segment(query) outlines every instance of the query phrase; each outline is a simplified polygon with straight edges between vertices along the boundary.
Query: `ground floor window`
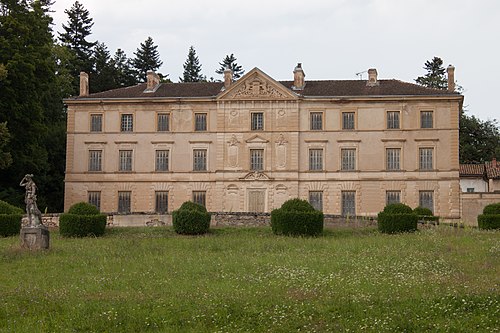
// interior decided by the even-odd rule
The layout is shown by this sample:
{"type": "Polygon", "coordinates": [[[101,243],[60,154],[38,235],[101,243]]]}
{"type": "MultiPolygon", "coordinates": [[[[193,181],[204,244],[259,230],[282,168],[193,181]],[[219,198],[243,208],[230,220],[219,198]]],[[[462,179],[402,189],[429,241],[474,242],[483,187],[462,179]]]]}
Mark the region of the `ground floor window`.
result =
{"type": "Polygon", "coordinates": [[[131,192],[129,191],[119,191],[118,194],[118,213],[127,214],[131,212],[131,192]]]}
{"type": "Polygon", "coordinates": [[[95,206],[98,210],[100,210],[101,198],[101,192],[99,191],[89,191],[88,194],[88,203],[95,206]]]}
{"type": "Polygon", "coordinates": [[[309,202],[316,210],[321,211],[323,210],[323,192],[321,191],[310,191],[309,194],[309,202]]]}
{"type": "Polygon", "coordinates": [[[354,191],[342,191],[342,216],[356,216],[355,201],[356,192],[354,191]]]}
{"type": "Polygon", "coordinates": [[[158,191],[156,192],[155,193],[155,212],[159,214],[164,214],[168,212],[168,191],[158,191]]]}
{"type": "Polygon", "coordinates": [[[420,191],[419,194],[419,206],[422,207],[430,209],[434,214],[434,205],[433,196],[434,192],[432,191],[420,191]]]}
{"type": "Polygon", "coordinates": [[[387,191],[386,194],[386,205],[400,203],[401,201],[400,202],[401,191],[387,191]]]}
{"type": "Polygon", "coordinates": [[[206,207],[206,191],[193,191],[192,194],[192,201],[205,207],[206,207]]]}

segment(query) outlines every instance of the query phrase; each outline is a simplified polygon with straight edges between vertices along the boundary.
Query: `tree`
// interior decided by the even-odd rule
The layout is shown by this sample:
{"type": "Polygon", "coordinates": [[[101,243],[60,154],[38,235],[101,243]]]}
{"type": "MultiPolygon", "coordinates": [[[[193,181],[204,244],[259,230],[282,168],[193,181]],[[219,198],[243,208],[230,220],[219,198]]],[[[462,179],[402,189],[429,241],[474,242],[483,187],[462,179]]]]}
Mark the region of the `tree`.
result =
{"type": "Polygon", "coordinates": [[[94,65],[94,69],[91,78],[90,87],[91,93],[99,92],[116,88],[118,86],[116,82],[117,72],[114,61],[111,57],[108,49],[106,45],[102,43],[97,42],[94,50],[93,61],[94,65]]]}
{"type": "Polygon", "coordinates": [[[1,81],[7,77],[7,68],[6,70],[5,65],[1,64],[0,65],[0,81],[1,81]]]}
{"type": "Polygon", "coordinates": [[[446,70],[443,66],[443,60],[438,57],[434,57],[431,61],[426,61],[423,68],[427,70],[427,74],[423,76],[417,77],[416,82],[417,83],[426,87],[440,89],[447,89],[448,85],[447,83],[447,79],[445,75],[446,70]]]}
{"type": "Polygon", "coordinates": [[[7,128],[7,124],[5,121],[4,123],[0,123],[0,169],[4,169],[8,167],[12,162],[12,158],[10,153],[5,151],[4,149],[5,149],[10,138],[10,135],[7,128]]]}
{"type": "Polygon", "coordinates": [[[496,120],[491,120],[483,121],[472,115],[468,115],[464,112],[461,112],[460,121],[459,139],[460,153],[460,163],[480,163],[491,160],[494,157],[500,160],[500,132],[496,120]]]}
{"type": "Polygon", "coordinates": [[[117,49],[113,58],[116,72],[116,83],[118,87],[122,87],[131,86],[137,84],[137,74],[134,70],[132,64],[132,60],[128,59],[125,53],[122,49],[117,49]]]}
{"type": "Polygon", "coordinates": [[[196,56],[196,52],[193,46],[190,46],[187,59],[183,66],[184,68],[183,77],[178,79],[182,82],[197,82],[206,81],[206,77],[201,74],[201,66],[198,57],[196,56]]]}
{"type": "Polygon", "coordinates": [[[71,71],[74,79],[73,81],[74,93],[78,93],[79,81],[78,77],[81,70],[89,73],[92,71],[93,67],[92,59],[93,49],[96,43],[87,40],[88,36],[91,35],[91,29],[94,24],[89,12],[82,4],[76,1],[71,8],[64,11],[68,16],[68,21],[67,25],[62,25],[64,32],[59,34],[59,39],[63,45],[73,52],[75,56],[71,71]]]}
{"type": "MultiPolygon", "coordinates": [[[[162,65],[164,63],[160,60],[160,56],[158,50],[157,51],[158,46],[154,45],[153,39],[149,36],[144,43],[140,43],[140,46],[135,53],[134,52],[135,57],[132,61],[133,65],[136,70],[138,74],[139,80],[146,81],[147,71],[151,70],[156,72],[162,65]]],[[[165,77],[169,75],[165,75],[165,77]]]]}
{"type": "Polygon", "coordinates": [[[218,64],[221,66],[218,70],[214,71],[218,74],[223,74],[225,69],[229,68],[232,69],[233,73],[233,78],[236,79],[240,78],[244,73],[245,72],[242,68],[242,66],[237,64],[236,61],[237,60],[234,56],[234,54],[230,54],[232,55],[226,55],[224,59],[218,64]]]}

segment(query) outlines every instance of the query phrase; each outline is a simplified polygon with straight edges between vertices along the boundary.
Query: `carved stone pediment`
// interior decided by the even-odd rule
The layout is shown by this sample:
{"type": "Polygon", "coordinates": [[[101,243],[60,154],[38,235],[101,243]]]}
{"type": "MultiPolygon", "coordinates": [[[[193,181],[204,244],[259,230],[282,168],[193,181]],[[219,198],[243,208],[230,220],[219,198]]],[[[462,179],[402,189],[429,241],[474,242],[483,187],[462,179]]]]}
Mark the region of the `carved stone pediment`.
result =
{"type": "Polygon", "coordinates": [[[231,86],[225,91],[220,94],[218,98],[221,99],[244,100],[282,100],[297,99],[298,97],[296,94],[288,89],[280,83],[270,77],[257,68],[254,68],[231,86]]]}
{"type": "Polygon", "coordinates": [[[255,135],[250,138],[246,140],[245,141],[245,142],[250,143],[266,143],[270,141],[258,135],[255,135]]]}
{"type": "Polygon", "coordinates": [[[254,171],[250,172],[243,177],[240,178],[240,180],[247,180],[254,181],[259,180],[257,181],[270,180],[273,179],[269,177],[269,176],[262,172],[258,171],[254,171]]]}

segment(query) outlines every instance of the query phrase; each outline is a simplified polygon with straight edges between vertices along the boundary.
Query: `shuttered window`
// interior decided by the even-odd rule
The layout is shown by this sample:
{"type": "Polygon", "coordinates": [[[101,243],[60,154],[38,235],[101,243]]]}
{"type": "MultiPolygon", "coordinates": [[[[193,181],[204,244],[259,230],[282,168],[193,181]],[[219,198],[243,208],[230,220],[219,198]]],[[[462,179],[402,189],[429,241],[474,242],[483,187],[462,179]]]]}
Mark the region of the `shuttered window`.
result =
{"type": "Polygon", "coordinates": [[[193,150],[193,170],[196,171],[206,171],[207,169],[207,150],[205,149],[197,149],[193,150]]]}
{"type": "Polygon", "coordinates": [[[205,113],[196,113],[195,116],[195,131],[206,131],[207,129],[207,114],[205,113]]]}
{"type": "Polygon", "coordinates": [[[399,129],[400,127],[400,112],[398,111],[391,111],[387,112],[387,128],[390,129],[399,129]]]}
{"type": "Polygon", "coordinates": [[[356,166],[356,149],[341,149],[341,162],[342,162],[341,166],[341,170],[346,171],[350,171],[355,170],[356,166]]]}
{"type": "Polygon", "coordinates": [[[342,115],[342,128],[345,129],[354,129],[355,127],[355,113],[353,112],[343,112],[342,115]]]}
{"type": "Polygon", "coordinates": [[[433,196],[434,192],[432,191],[419,191],[419,206],[422,207],[430,209],[434,214],[434,205],[433,196]]]}
{"type": "Polygon", "coordinates": [[[156,152],[155,165],[155,170],[158,171],[168,171],[169,169],[169,150],[157,150],[156,152]]]}
{"type": "Polygon", "coordinates": [[[342,216],[354,216],[356,215],[355,202],[355,196],[356,192],[354,191],[342,191],[342,216]]]}
{"type": "Polygon", "coordinates": [[[119,153],[119,171],[132,171],[132,150],[120,150],[119,153]]]}
{"type": "Polygon", "coordinates": [[[401,149],[397,148],[390,148],[386,149],[386,169],[389,170],[400,170],[400,157],[401,149]]]}
{"type": "Polygon", "coordinates": [[[157,115],[157,129],[158,131],[163,132],[170,131],[170,114],[166,113],[161,113],[157,115]]]}
{"type": "Polygon", "coordinates": [[[168,191],[156,191],[155,194],[155,212],[159,214],[164,214],[168,212],[168,191]]]}
{"type": "Polygon", "coordinates": [[[309,170],[314,171],[318,171],[323,170],[323,149],[310,149],[309,152],[309,170]]]}
{"type": "Polygon", "coordinates": [[[386,205],[398,203],[402,202],[400,200],[401,192],[399,191],[386,191],[386,205]]]}
{"type": "Polygon", "coordinates": [[[322,130],[323,128],[322,121],[322,117],[323,113],[321,112],[311,112],[310,115],[310,129],[313,130],[322,130]]]}
{"type": "Polygon", "coordinates": [[[101,198],[101,192],[99,191],[89,191],[88,194],[88,203],[95,206],[98,210],[100,210],[101,198]]]}
{"type": "Polygon", "coordinates": [[[251,129],[254,130],[262,130],[264,129],[263,126],[264,119],[263,114],[262,112],[255,112],[251,114],[251,129]]]}
{"type": "Polygon", "coordinates": [[[206,191],[193,191],[192,194],[192,201],[205,207],[206,207],[206,191]]]}
{"type": "Polygon", "coordinates": [[[309,202],[316,210],[321,211],[323,210],[323,191],[310,191],[309,194],[309,202]]]}
{"type": "Polygon", "coordinates": [[[433,153],[434,149],[432,148],[419,148],[419,169],[422,170],[432,170],[433,168],[433,153]]]}
{"type": "Polygon", "coordinates": [[[264,150],[262,149],[251,149],[250,152],[250,170],[255,171],[260,171],[264,169],[264,150]]]}
{"type": "Polygon", "coordinates": [[[102,114],[92,114],[91,117],[91,132],[102,132],[102,114]]]}
{"type": "Polygon", "coordinates": [[[88,170],[91,171],[102,171],[102,150],[90,150],[89,153],[89,161],[88,170]]]}
{"type": "Polygon", "coordinates": [[[125,214],[127,214],[131,212],[131,192],[129,191],[119,191],[118,194],[118,213],[125,214]]]}
{"type": "Polygon", "coordinates": [[[421,119],[421,128],[433,128],[433,111],[421,111],[420,117],[421,119]]]}

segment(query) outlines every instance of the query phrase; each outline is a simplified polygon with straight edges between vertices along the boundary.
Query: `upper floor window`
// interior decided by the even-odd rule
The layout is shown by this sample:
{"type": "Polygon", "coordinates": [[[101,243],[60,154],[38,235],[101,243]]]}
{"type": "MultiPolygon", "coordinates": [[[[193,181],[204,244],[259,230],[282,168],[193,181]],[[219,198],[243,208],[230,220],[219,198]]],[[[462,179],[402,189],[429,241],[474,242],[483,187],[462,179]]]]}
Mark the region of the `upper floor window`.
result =
{"type": "Polygon", "coordinates": [[[102,132],[102,114],[92,114],[91,117],[91,132],[102,132]]]}
{"type": "Polygon", "coordinates": [[[386,169],[389,170],[400,170],[400,159],[401,149],[399,148],[390,148],[386,149],[386,169]]]}
{"type": "Polygon", "coordinates": [[[121,117],[121,132],[129,132],[133,131],[133,115],[131,114],[122,114],[121,117]]]}
{"type": "Polygon", "coordinates": [[[260,171],[264,169],[264,150],[262,149],[251,149],[250,152],[250,170],[255,171],[260,171]]]}
{"type": "Polygon", "coordinates": [[[167,150],[157,150],[155,155],[155,170],[158,171],[168,171],[169,169],[169,151],[167,150]]]}
{"type": "Polygon", "coordinates": [[[353,112],[342,112],[342,129],[354,129],[355,127],[355,113],[353,112]]]}
{"type": "Polygon", "coordinates": [[[400,201],[401,191],[386,191],[386,205],[398,203],[400,203],[400,201]]]}
{"type": "Polygon", "coordinates": [[[433,128],[433,111],[421,111],[420,116],[421,124],[421,128],[433,128]]]}
{"type": "Polygon", "coordinates": [[[323,149],[310,149],[309,152],[309,170],[314,171],[318,171],[323,170],[323,149]]]}
{"type": "Polygon", "coordinates": [[[195,116],[195,131],[206,131],[207,129],[207,113],[196,113],[195,116]]]}
{"type": "Polygon", "coordinates": [[[156,191],[155,194],[155,212],[159,214],[164,214],[168,212],[168,191],[156,191]]]}
{"type": "Polygon", "coordinates": [[[101,192],[99,191],[88,191],[88,203],[95,206],[98,210],[100,210],[101,198],[101,192]]]}
{"type": "Polygon", "coordinates": [[[201,205],[206,207],[206,191],[193,191],[192,194],[192,200],[193,202],[201,205]]]}
{"type": "Polygon", "coordinates": [[[311,112],[310,115],[310,129],[313,130],[322,130],[323,128],[322,119],[323,113],[321,112],[311,112]]]}
{"type": "Polygon", "coordinates": [[[356,166],[356,149],[350,149],[352,148],[348,149],[341,149],[341,170],[346,171],[350,171],[355,170],[356,166]]]}
{"type": "Polygon", "coordinates": [[[255,112],[251,114],[251,130],[263,130],[264,128],[264,117],[263,112],[255,112]]]}
{"type": "Polygon", "coordinates": [[[131,212],[131,192],[129,191],[119,191],[118,194],[118,213],[127,214],[131,212]]]}
{"type": "Polygon", "coordinates": [[[102,171],[102,150],[90,150],[89,153],[89,160],[88,171],[102,171]]]}
{"type": "Polygon", "coordinates": [[[433,168],[433,155],[434,149],[432,148],[419,148],[419,169],[422,170],[432,170],[433,168]]]}
{"type": "Polygon", "coordinates": [[[193,152],[193,170],[196,171],[206,171],[207,169],[207,150],[205,149],[194,149],[193,152]]]}
{"type": "Polygon", "coordinates": [[[399,129],[400,127],[400,112],[398,111],[388,111],[387,114],[387,128],[390,129],[399,129]]]}
{"type": "Polygon", "coordinates": [[[323,210],[323,191],[309,191],[309,202],[316,210],[321,211],[323,210]]]}
{"type": "Polygon", "coordinates": [[[119,171],[132,171],[132,150],[120,150],[119,153],[119,171]]]}
{"type": "Polygon", "coordinates": [[[161,113],[157,115],[157,131],[163,132],[168,131],[170,131],[170,114],[166,113],[161,113]]]}

